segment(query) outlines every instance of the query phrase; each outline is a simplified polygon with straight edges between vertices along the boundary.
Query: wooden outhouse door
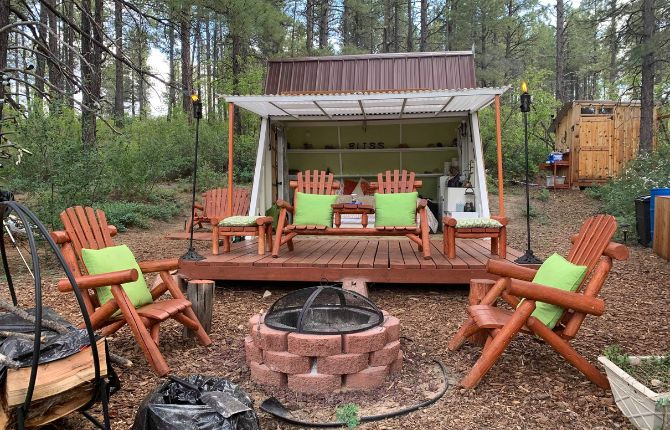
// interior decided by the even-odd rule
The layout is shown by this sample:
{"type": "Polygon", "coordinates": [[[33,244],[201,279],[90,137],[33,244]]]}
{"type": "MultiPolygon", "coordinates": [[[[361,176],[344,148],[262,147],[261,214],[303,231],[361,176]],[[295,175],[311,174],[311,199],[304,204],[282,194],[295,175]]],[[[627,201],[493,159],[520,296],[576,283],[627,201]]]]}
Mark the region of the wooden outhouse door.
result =
{"type": "Polygon", "coordinates": [[[604,180],[611,176],[613,167],[612,162],[613,120],[612,116],[582,116],[580,120],[579,146],[578,161],[578,176],[580,180],[604,180]]]}

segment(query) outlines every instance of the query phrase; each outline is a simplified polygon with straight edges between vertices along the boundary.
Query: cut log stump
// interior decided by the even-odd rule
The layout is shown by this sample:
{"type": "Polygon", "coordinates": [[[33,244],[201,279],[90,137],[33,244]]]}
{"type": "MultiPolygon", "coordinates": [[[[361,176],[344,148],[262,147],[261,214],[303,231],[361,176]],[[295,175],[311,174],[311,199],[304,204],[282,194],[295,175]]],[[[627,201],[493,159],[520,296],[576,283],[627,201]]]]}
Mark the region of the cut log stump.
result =
{"type": "Polygon", "coordinates": [[[343,289],[350,290],[362,295],[365,297],[369,297],[367,283],[364,279],[344,279],[342,287],[343,289]]]}
{"type": "MultiPolygon", "coordinates": [[[[211,280],[189,280],[186,289],[186,298],[191,302],[193,310],[206,332],[210,333],[212,322],[215,281],[211,280]]],[[[183,333],[183,339],[196,338],[196,332],[190,329],[184,328],[183,333]]]]}

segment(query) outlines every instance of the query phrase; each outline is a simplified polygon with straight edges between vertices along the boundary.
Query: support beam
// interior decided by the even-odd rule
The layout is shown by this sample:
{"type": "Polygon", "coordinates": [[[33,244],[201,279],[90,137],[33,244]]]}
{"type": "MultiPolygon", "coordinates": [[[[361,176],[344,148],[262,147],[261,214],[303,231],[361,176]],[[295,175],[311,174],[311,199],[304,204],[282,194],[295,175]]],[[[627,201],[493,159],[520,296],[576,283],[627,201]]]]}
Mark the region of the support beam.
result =
{"type": "Polygon", "coordinates": [[[315,101],[313,101],[314,105],[325,115],[330,119],[332,120],[333,119],[331,115],[327,112],[315,101]]]}
{"type": "Polygon", "coordinates": [[[483,151],[480,134],[478,113],[471,113],[470,116],[472,135],[472,143],[474,147],[475,168],[477,180],[477,187],[479,191],[479,200],[481,204],[481,212],[480,216],[485,217],[490,217],[490,213],[485,172],[483,151]]]}
{"type": "Polygon", "coordinates": [[[497,157],[498,181],[498,189],[499,211],[500,216],[505,216],[504,197],[503,167],[502,144],[501,119],[500,96],[496,94],[495,99],[495,111],[496,133],[497,157]]]}
{"type": "Polygon", "coordinates": [[[233,204],[233,173],[234,135],[234,103],[230,102],[228,106],[229,110],[228,139],[228,176],[227,207],[226,215],[228,217],[232,216],[233,204]]]}
{"type": "Polygon", "coordinates": [[[436,112],[434,116],[436,116],[436,117],[442,113],[449,105],[455,98],[456,97],[451,97],[443,106],[438,112],[436,112]]]}
{"type": "Polygon", "coordinates": [[[363,104],[361,100],[358,100],[358,102],[361,112],[363,116],[364,120],[367,120],[366,113],[364,109],[364,108],[363,104]]]}
{"type": "Polygon", "coordinates": [[[262,118],[257,151],[254,175],[251,194],[249,215],[254,216],[259,215],[259,211],[262,205],[260,205],[261,191],[264,187],[264,178],[265,172],[263,172],[266,158],[269,137],[268,134],[268,118],[262,118]]]}
{"type": "Polygon", "coordinates": [[[287,115],[292,117],[297,120],[300,120],[300,117],[296,115],[292,114],[279,106],[275,103],[273,102],[269,102],[270,105],[283,112],[287,115]]]}

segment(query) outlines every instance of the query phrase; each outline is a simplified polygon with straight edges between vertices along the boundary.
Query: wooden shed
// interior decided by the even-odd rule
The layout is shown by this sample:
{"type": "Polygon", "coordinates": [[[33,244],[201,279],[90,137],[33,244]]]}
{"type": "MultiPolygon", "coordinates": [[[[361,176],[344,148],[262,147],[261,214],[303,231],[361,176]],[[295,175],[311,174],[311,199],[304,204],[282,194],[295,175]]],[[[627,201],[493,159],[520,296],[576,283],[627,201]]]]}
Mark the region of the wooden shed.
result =
{"type": "Polygon", "coordinates": [[[565,153],[564,161],[556,166],[556,174],[566,177],[565,186],[592,186],[606,181],[620,174],[628,161],[636,157],[639,147],[640,103],[635,102],[579,100],[567,103],[562,107],[553,122],[551,129],[555,134],[555,149],[565,153]]]}

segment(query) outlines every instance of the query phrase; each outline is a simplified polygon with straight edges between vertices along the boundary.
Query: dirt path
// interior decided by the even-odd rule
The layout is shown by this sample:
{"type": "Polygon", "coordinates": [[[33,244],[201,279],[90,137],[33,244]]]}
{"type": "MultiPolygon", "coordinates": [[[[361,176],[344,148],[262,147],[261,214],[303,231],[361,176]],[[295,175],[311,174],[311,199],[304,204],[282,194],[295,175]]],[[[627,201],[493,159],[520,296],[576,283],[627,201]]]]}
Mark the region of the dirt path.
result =
{"type": "MultiPolygon", "coordinates": [[[[161,335],[161,348],[177,376],[196,372],[226,377],[241,385],[252,395],[257,405],[269,395],[276,395],[300,415],[329,420],[338,404],[352,401],[360,404],[363,413],[394,408],[418,401],[438,389],[429,359],[438,358],[448,366],[451,382],[457,382],[477,359],[480,349],[467,345],[455,353],[448,352],[445,345],[466,315],[467,287],[405,286],[377,285],[371,289],[371,299],[402,320],[403,347],[408,357],[402,375],[391,380],[381,390],[367,394],[350,393],[324,397],[311,397],[270,390],[252,384],[244,361],[243,340],[248,316],[270,306],[274,300],[296,287],[291,285],[231,283],[217,287],[212,348],[207,349],[181,340],[180,329],[175,323],[164,324],[161,335]],[[265,289],[273,293],[270,298],[261,298],[265,289]]],[[[515,340],[476,390],[465,390],[452,386],[443,399],[433,406],[405,417],[360,426],[367,429],[418,428],[426,429],[529,428],[630,428],[614,404],[611,395],[597,388],[559,358],[550,348],[528,335],[515,340]]],[[[592,363],[607,345],[618,344],[635,353],[656,354],[670,350],[668,336],[670,316],[670,265],[645,249],[633,245],[629,262],[616,264],[603,291],[607,306],[605,314],[599,318],[588,317],[574,344],[592,363]]],[[[563,191],[550,194],[548,201],[533,200],[538,215],[533,219],[533,249],[542,259],[554,252],[565,254],[569,247],[569,236],[576,232],[582,220],[596,212],[597,204],[581,192],[563,191]]],[[[136,364],[132,369],[119,371],[124,389],[112,398],[112,413],[115,430],[131,427],[136,408],[144,396],[162,381],[151,373],[128,331],[124,329],[109,342],[114,351],[132,359],[136,364]]],[[[119,235],[118,242],[129,244],[139,260],[179,256],[185,249],[185,243],[163,240],[163,234],[184,224],[182,219],[169,224],[159,223],[151,230],[136,230],[119,235]]],[[[506,205],[510,220],[510,246],[525,250],[525,223],[522,210],[523,196],[520,189],[510,189],[506,205]]],[[[73,316],[72,303],[63,303],[63,295],[51,288],[47,293],[47,304],[73,316]]],[[[78,417],[72,417],[58,424],[58,428],[74,429],[93,428],[78,417]]],[[[291,428],[260,412],[263,428],[280,429],[291,428]]]]}

